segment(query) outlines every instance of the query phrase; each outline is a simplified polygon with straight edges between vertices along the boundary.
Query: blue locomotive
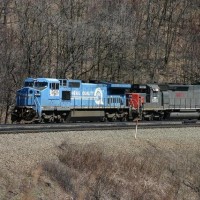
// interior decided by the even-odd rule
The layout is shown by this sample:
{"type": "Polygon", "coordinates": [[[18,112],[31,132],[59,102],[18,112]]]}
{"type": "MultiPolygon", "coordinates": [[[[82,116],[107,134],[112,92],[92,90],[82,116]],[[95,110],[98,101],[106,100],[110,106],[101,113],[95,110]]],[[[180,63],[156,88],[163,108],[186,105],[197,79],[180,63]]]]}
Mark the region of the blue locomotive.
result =
{"type": "Polygon", "coordinates": [[[77,120],[75,121],[83,120],[87,121],[100,120],[107,121],[105,120],[114,121],[119,120],[124,121],[132,117],[132,110],[128,104],[126,96],[126,91],[131,89],[131,84],[121,84],[102,82],[93,82],[85,83],[80,80],[57,79],[49,78],[27,78],[24,82],[22,89],[18,90],[16,96],[16,104],[11,115],[11,121],[14,122],[59,122],[77,120]]]}

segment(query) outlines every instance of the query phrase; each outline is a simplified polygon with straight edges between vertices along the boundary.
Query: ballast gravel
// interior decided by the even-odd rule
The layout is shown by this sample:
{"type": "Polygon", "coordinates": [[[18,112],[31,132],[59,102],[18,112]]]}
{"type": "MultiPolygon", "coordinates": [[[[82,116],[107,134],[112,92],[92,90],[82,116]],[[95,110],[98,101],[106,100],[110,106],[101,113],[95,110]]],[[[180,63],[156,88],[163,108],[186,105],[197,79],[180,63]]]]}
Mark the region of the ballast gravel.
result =
{"type": "Polygon", "coordinates": [[[199,147],[200,143],[200,128],[169,128],[167,129],[138,129],[137,138],[135,140],[135,129],[128,130],[98,131],[60,132],[40,133],[15,134],[0,135],[0,164],[1,168],[0,172],[9,172],[9,175],[16,176],[25,173],[29,173],[31,169],[42,162],[51,160],[57,158],[57,154],[59,149],[58,146],[64,142],[68,142],[72,144],[82,144],[87,145],[92,144],[101,147],[106,154],[110,154],[120,152],[136,153],[148,148],[150,146],[165,149],[184,148],[185,150],[199,147]]]}

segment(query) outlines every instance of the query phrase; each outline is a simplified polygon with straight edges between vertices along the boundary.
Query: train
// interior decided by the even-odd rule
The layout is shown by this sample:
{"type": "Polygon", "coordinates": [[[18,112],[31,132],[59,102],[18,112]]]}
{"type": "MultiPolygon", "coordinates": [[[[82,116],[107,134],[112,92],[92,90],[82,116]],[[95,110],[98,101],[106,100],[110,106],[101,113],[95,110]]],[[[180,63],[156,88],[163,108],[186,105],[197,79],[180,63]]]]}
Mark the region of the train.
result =
{"type": "Polygon", "coordinates": [[[16,92],[16,102],[11,114],[11,119],[12,123],[57,123],[75,121],[126,121],[138,119],[141,120],[150,120],[181,119],[200,119],[200,84],[189,85],[167,84],[140,84],[116,83],[92,80],[88,82],[85,82],[81,80],[59,79],[53,78],[27,78],[24,82],[23,87],[16,92]]]}

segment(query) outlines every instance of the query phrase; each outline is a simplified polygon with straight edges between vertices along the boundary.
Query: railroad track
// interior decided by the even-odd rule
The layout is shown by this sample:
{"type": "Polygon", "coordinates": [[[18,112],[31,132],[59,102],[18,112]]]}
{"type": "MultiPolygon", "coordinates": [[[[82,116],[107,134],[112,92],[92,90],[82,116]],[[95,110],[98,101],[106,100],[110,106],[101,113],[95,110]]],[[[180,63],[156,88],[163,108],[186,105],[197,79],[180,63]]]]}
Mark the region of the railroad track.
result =
{"type": "MultiPolygon", "coordinates": [[[[97,122],[99,123],[72,123],[54,124],[56,123],[48,124],[16,124],[0,125],[0,134],[17,134],[22,133],[27,134],[25,133],[53,132],[74,131],[78,131],[99,130],[114,130],[131,129],[135,129],[136,125],[136,122],[125,122],[105,123],[101,123],[97,122]]],[[[189,120],[185,121],[162,121],[142,122],[138,122],[138,129],[146,129],[165,128],[179,128],[196,127],[200,127],[200,121],[196,121],[189,120]]]]}

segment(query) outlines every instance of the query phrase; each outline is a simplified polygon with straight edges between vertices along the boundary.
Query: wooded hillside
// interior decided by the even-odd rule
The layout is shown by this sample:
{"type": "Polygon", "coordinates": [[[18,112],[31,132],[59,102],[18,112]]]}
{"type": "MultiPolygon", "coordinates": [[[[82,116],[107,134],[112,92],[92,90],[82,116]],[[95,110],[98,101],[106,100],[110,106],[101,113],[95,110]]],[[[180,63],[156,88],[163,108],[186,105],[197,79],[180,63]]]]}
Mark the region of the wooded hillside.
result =
{"type": "Polygon", "coordinates": [[[74,78],[85,80],[91,79],[95,79],[120,82],[141,83],[150,82],[165,82],[192,83],[200,80],[200,0],[0,0],[0,90],[1,94],[0,99],[0,110],[1,122],[6,122],[10,107],[14,102],[14,96],[17,89],[21,87],[24,78],[29,77],[41,77],[74,78]]]}

